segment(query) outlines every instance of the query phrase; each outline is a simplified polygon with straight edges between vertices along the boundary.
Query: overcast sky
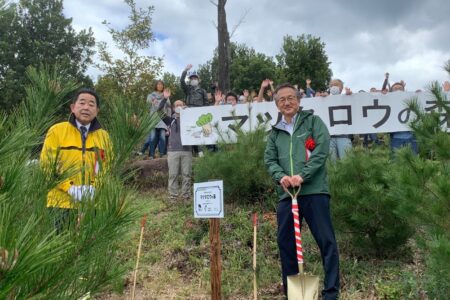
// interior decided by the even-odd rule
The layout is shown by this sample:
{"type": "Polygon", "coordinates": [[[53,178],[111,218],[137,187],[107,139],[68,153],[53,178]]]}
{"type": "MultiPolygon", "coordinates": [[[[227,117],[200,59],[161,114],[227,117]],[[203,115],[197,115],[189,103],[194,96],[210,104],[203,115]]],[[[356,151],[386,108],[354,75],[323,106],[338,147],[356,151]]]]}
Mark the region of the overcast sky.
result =
{"type": "MultiPolygon", "coordinates": [[[[243,43],[266,55],[274,56],[280,52],[283,36],[288,35],[296,36],[305,33],[319,37],[326,44],[325,49],[331,63],[334,78],[341,78],[346,85],[355,91],[372,87],[380,88],[386,71],[390,72],[391,83],[402,80],[406,82],[407,90],[412,91],[426,87],[432,79],[442,81],[450,79],[443,69],[444,63],[450,59],[450,1],[446,0],[326,0],[316,1],[294,0],[229,0],[226,6],[228,26],[230,32],[247,11],[247,16],[231,38],[233,42],[243,43]]],[[[138,8],[153,5],[155,9],[153,16],[153,31],[157,40],[145,54],[164,57],[164,69],[179,76],[186,65],[191,62],[195,68],[210,59],[217,44],[217,31],[213,24],[217,22],[217,8],[207,0],[156,0],[152,1],[136,0],[138,8]]],[[[119,0],[64,0],[64,15],[73,18],[73,25],[76,30],[91,27],[96,41],[106,41],[110,46],[110,51],[114,52],[112,40],[101,22],[106,19],[113,27],[120,29],[128,24],[129,9],[124,2],[119,0]]],[[[91,67],[88,73],[95,79],[101,72],[91,67]]]]}

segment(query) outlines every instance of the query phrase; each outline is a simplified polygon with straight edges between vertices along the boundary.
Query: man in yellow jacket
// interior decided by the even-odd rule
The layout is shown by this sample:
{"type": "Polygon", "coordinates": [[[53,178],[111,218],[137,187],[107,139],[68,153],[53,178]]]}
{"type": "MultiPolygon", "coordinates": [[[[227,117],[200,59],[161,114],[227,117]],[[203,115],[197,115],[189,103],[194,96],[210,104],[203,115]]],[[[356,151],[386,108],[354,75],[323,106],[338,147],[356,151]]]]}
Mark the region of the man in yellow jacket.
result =
{"type": "Polygon", "coordinates": [[[97,119],[97,115],[99,111],[99,98],[95,91],[88,89],[81,89],[76,94],[70,107],[72,112],[68,121],[56,124],[49,129],[46,136],[41,154],[41,164],[44,168],[55,167],[58,173],[68,172],[69,177],[48,193],[47,202],[47,207],[55,208],[61,211],[61,218],[57,218],[55,226],[59,232],[69,216],[70,209],[76,208],[78,202],[92,198],[94,194],[97,179],[104,170],[110,157],[110,141],[108,133],[103,129],[97,119]]]}

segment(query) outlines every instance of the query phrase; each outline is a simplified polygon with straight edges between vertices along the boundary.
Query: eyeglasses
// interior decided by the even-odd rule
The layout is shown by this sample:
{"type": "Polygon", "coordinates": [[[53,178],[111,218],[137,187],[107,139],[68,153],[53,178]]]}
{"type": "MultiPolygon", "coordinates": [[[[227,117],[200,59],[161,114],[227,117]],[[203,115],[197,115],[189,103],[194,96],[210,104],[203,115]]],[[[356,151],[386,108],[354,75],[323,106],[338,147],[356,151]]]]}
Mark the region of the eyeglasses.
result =
{"type": "Polygon", "coordinates": [[[297,101],[297,97],[292,95],[291,96],[279,98],[278,101],[278,103],[283,104],[296,102],[297,101]]]}

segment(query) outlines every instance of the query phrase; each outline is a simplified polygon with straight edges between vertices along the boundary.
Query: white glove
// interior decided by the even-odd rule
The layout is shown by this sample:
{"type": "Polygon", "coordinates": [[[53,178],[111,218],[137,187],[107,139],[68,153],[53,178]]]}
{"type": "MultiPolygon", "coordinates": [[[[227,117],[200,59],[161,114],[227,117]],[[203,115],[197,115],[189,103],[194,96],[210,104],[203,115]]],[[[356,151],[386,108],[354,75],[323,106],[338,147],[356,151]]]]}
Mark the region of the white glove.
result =
{"type": "Polygon", "coordinates": [[[86,186],[82,186],[84,187],[83,196],[87,197],[90,201],[91,200],[94,198],[95,191],[95,187],[91,185],[84,185],[86,186]]]}
{"type": "Polygon", "coordinates": [[[69,188],[68,193],[72,197],[75,202],[80,202],[83,198],[83,197],[88,199],[90,200],[94,197],[95,189],[93,186],[89,185],[85,185],[77,186],[74,185],[69,188]]]}

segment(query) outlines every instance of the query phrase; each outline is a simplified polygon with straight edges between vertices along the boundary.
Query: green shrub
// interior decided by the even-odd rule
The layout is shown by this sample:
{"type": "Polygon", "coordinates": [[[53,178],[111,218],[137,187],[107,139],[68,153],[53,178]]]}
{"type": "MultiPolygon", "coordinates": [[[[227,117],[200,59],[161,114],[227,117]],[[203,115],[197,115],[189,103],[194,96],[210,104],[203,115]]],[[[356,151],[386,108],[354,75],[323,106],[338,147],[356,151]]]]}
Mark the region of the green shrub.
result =
{"type": "Polygon", "coordinates": [[[393,176],[390,170],[396,166],[389,158],[389,150],[377,149],[368,151],[356,147],[352,152],[349,152],[346,158],[329,165],[330,183],[332,198],[332,210],[337,230],[348,234],[353,254],[360,256],[371,256],[386,257],[391,256],[403,247],[413,232],[406,218],[396,211],[401,203],[389,193],[392,183],[393,176]]]}
{"type": "Polygon", "coordinates": [[[205,155],[201,158],[197,159],[194,164],[194,170],[195,182],[203,182],[212,179],[221,179],[224,183],[224,191],[226,199],[239,203],[250,203],[270,201],[275,200],[272,180],[268,175],[265,167],[263,158],[266,143],[265,140],[267,134],[263,124],[253,131],[246,133],[239,131],[237,135],[237,140],[235,144],[218,143],[218,151],[214,152],[204,151],[205,155]]]}

